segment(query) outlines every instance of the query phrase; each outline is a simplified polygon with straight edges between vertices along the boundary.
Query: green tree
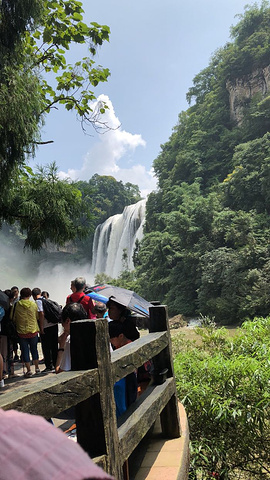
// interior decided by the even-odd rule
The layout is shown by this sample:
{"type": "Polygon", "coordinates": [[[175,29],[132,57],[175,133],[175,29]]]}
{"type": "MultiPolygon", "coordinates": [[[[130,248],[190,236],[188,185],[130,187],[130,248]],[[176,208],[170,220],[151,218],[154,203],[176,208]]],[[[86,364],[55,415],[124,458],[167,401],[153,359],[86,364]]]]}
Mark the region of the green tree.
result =
{"type": "Polygon", "coordinates": [[[141,199],[140,195],[139,186],[129,183],[124,184],[122,181],[118,181],[114,178],[115,177],[95,174],[90,178],[88,182],[84,181],[76,182],[76,186],[82,192],[83,198],[88,200],[91,204],[92,211],[96,219],[95,226],[105,221],[109,217],[116,214],[122,213],[125,207],[126,206],[137,202],[141,199]]]}
{"type": "Polygon", "coordinates": [[[34,175],[27,175],[25,172],[14,184],[14,188],[10,189],[6,205],[7,209],[4,213],[7,220],[10,224],[18,222],[22,231],[26,234],[25,245],[33,250],[39,250],[48,241],[63,246],[65,242],[77,238],[84,238],[92,227],[92,217],[89,209],[82,198],[81,192],[72,184],[67,181],[59,180],[56,165],[52,164],[51,166],[40,168],[38,172],[34,175]]]}
{"type": "Polygon", "coordinates": [[[246,322],[236,336],[229,338],[224,329],[217,329],[210,323],[209,327],[197,329],[200,336],[200,345],[182,342],[180,350],[176,355],[174,364],[178,394],[187,411],[191,438],[191,465],[198,478],[207,479],[215,473],[220,480],[233,480],[243,473],[245,478],[262,479],[269,478],[270,468],[268,451],[270,418],[269,401],[270,397],[269,382],[269,361],[268,354],[270,338],[270,317],[266,319],[257,318],[255,322],[246,322]]]}
{"type": "Polygon", "coordinates": [[[223,188],[225,195],[225,204],[234,209],[241,209],[247,211],[253,209],[258,213],[265,213],[270,214],[270,134],[266,133],[264,136],[237,146],[235,153],[233,157],[234,169],[225,179],[223,183],[223,188]]]}
{"type": "MultiPolygon", "coordinates": [[[[109,38],[109,27],[92,22],[89,26],[83,22],[83,11],[81,2],[74,0],[32,0],[3,0],[0,4],[0,97],[1,104],[0,123],[0,184],[1,192],[0,219],[9,221],[14,219],[10,205],[10,198],[14,193],[14,184],[24,178],[23,191],[31,191],[31,187],[26,187],[24,172],[29,154],[34,156],[36,146],[40,139],[40,129],[48,113],[60,103],[68,110],[74,110],[85,129],[89,123],[97,128],[108,128],[102,121],[102,115],[105,111],[106,105],[100,103],[94,112],[91,102],[96,99],[93,89],[100,82],[107,81],[109,70],[95,64],[94,57],[99,46],[109,38]],[[77,61],[74,65],[68,64],[66,60],[68,50],[73,44],[88,44],[88,56],[77,61]]],[[[32,229],[27,219],[31,220],[32,215],[28,209],[29,214],[16,217],[23,229],[28,232],[32,229]]],[[[68,230],[63,227],[61,242],[66,234],[67,240],[74,236],[77,226],[68,230]]],[[[70,200],[68,192],[73,188],[76,197],[76,190],[70,185],[69,190],[63,187],[63,196],[67,192],[66,202],[70,200]]],[[[35,248],[39,242],[32,241],[33,236],[28,234],[29,245],[35,248]]],[[[46,237],[52,241],[60,240],[60,236],[52,234],[46,237]]],[[[49,233],[49,228],[43,228],[43,235],[49,233]]],[[[27,209],[33,204],[29,200],[27,209]]],[[[69,214],[67,208],[64,213],[69,214]]],[[[20,189],[19,184],[16,196],[20,189]]],[[[66,219],[62,219],[63,225],[66,219]]]]}
{"type": "Polygon", "coordinates": [[[136,255],[138,288],[149,293],[155,292],[156,299],[168,304],[170,314],[194,315],[201,312],[215,316],[216,320],[229,323],[243,321],[244,318],[267,314],[270,306],[265,291],[270,288],[269,277],[269,133],[270,125],[269,94],[261,92],[241,104],[242,120],[237,125],[232,116],[229,88],[230,83],[236,88],[250,78],[245,76],[253,73],[252,82],[265,67],[269,68],[269,28],[270,10],[268,2],[262,2],[261,6],[255,5],[246,8],[238,23],[232,30],[232,41],[214,53],[207,67],[196,75],[187,96],[190,106],[186,112],[182,112],[170,138],[161,148],[161,152],[154,162],[154,168],[158,181],[158,190],[149,196],[146,211],[145,236],[136,255]]]}

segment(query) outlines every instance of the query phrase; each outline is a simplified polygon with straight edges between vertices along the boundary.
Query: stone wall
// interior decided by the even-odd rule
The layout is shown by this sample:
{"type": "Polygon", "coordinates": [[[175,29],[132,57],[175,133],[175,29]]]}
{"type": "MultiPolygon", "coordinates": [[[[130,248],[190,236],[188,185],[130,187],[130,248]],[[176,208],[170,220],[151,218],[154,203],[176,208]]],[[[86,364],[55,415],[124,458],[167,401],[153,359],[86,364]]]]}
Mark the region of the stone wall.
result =
{"type": "Polygon", "coordinates": [[[266,67],[261,69],[255,70],[252,74],[248,75],[238,78],[233,81],[227,81],[226,86],[229,93],[230,111],[231,116],[231,120],[235,122],[240,125],[243,118],[243,109],[245,106],[254,95],[258,93],[262,94],[264,97],[270,90],[270,66],[266,67]]]}

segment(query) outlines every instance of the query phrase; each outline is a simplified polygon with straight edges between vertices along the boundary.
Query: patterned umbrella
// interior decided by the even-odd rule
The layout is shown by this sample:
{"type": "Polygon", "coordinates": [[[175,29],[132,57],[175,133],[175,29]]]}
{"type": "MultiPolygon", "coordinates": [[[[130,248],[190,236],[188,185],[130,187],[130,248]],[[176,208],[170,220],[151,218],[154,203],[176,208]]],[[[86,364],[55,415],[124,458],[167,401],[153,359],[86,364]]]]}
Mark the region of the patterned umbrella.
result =
{"type": "Polygon", "coordinates": [[[133,291],[111,285],[105,284],[101,284],[90,287],[93,292],[100,294],[105,297],[110,298],[116,302],[126,307],[131,310],[144,316],[149,316],[149,308],[152,304],[137,294],[133,291]]]}

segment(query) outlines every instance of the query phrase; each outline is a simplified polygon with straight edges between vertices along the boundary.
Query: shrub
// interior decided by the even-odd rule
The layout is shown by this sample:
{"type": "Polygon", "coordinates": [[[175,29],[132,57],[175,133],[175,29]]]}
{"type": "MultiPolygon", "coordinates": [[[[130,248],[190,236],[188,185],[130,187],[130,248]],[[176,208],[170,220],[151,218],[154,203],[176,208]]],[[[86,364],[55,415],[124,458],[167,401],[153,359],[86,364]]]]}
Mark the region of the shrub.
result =
{"type": "Polygon", "coordinates": [[[270,316],[266,319],[258,318],[254,321],[244,323],[237,336],[229,338],[224,329],[216,329],[211,325],[196,330],[202,337],[201,345],[189,343],[188,348],[182,348],[175,358],[175,371],[178,395],[186,409],[189,422],[191,441],[191,464],[194,478],[206,479],[215,476],[221,480],[231,480],[237,478],[237,474],[245,472],[245,479],[262,479],[269,478],[270,466],[268,455],[268,447],[270,439],[270,384],[269,380],[270,366],[269,350],[270,344],[270,316]]]}

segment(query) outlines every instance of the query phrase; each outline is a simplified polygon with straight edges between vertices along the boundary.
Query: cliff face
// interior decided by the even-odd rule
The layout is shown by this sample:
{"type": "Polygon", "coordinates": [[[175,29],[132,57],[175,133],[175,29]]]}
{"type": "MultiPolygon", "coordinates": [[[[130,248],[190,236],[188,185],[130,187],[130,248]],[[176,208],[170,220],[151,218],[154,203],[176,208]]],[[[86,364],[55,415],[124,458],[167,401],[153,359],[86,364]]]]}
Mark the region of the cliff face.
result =
{"type": "Polygon", "coordinates": [[[75,254],[78,252],[78,248],[75,246],[74,242],[68,241],[70,242],[66,242],[65,245],[61,246],[58,246],[50,242],[48,242],[46,243],[46,247],[44,247],[47,253],[58,253],[71,254],[75,254]]]}
{"type": "Polygon", "coordinates": [[[270,91],[270,65],[266,67],[255,71],[251,74],[237,79],[233,81],[227,81],[226,87],[229,93],[230,111],[231,116],[231,120],[237,123],[237,124],[241,124],[243,117],[243,109],[253,96],[258,93],[264,96],[270,91]]]}

